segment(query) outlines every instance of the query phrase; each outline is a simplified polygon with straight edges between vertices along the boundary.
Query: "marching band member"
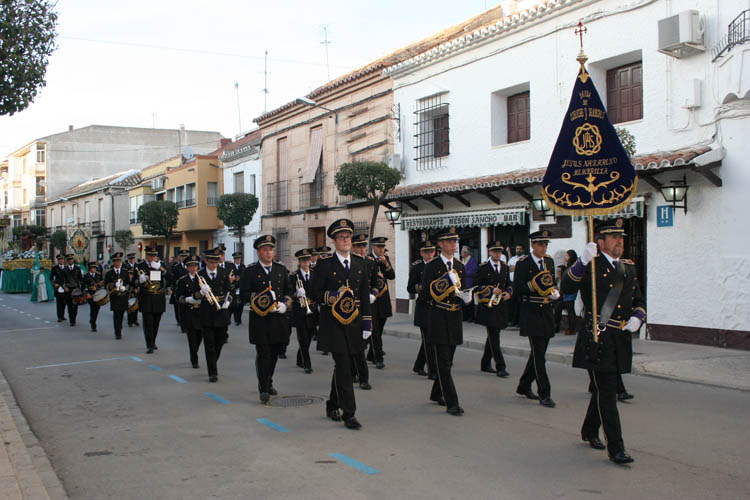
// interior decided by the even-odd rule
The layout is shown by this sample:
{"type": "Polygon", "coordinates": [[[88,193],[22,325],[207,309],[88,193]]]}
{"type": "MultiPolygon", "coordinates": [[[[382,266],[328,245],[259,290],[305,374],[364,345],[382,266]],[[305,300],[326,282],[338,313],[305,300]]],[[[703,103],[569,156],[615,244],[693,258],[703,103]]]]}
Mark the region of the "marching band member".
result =
{"type": "Polygon", "coordinates": [[[427,326],[428,304],[421,299],[418,295],[421,290],[421,283],[423,274],[427,263],[431,261],[435,256],[435,245],[429,240],[422,243],[420,249],[421,259],[416,261],[411,265],[407,287],[408,293],[417,295],[414,312],[414,325],[419,327],[422,339],[418,354],[413,367],[413,371],[419,375],[428,376],[429,380],[435,380],[435,366],[433,357],[429,355],[431,349],[426,342],[426,335],[425,331],[427,326]],[[424,372],[425,362],[429,370],[424,372]]]}
{"type": "Polygon", "coordinates": [[[372,333],[372,319],[369,299],[370,289],[370,282],[366,265],[364,260],[351,254],[351,238],[354,228],[352,221],[340,218],[328,227],[327,234],[334,242],[335,252],[332,256],[320,257],[313,274],[312,299],[321,306],[319,335],[320,347],[331,352],[335,363],[329,399],[326,403],[326,415],[334,421],[343,420],[346,427],[355,430],[362,427],[355,416],[356,405],[351,376],[351,356],[362,351],[364,342],[372,333]]]}
{"type": "Polygon", "coordinates": [[[299,264],[298,269],[290,275],[290,289],[295,290],[292,308],[292,321],[297,333],[299,348],[297,354],[297,366],[302,367],[307,374],[312,372],[309,349],[315,327],[318,321],[317,305],[309,297],[311,283],[310,254],[309,249],[305,248],[295,252],[299,264]]]}
{"type": "Polygon", "coordinates": [[[161,317],[166,308],[165,281],[167,277],[167,271],[160,262],[156,245],[152,244],[146,251],[146,260],[135,267],[139,275],[137,279],[139,291],[138,300],[143,322],[143,331],[147,349],[146,353],[151,353],[158,348],[155,343],[158,332],[161,317]]]}
{"type": "Polygon", "coordinates": [[[128,271],[125,270],[122,261],[122,253],[118,252],[111,256],[112,266],[105,276],[105,284],[110,294],[110,309],[113,313],[114,332],[116,339],[121,339],[123,319],[125,312],[128,308],[128,290],[134,284],[128,271]]]}
{"type": "Polygon", "coordinates": [[[220,249],[216,248],[208,253],[203,254],[206,264],[205,268],[198,272],[200,287],[200,293],[203,297],[199,306],[200,322],[210,383],[217,382],[218,378],[217,364],[223,347],[227,339],[230,320],[229,308],[233,299],[231,291],[232,287],[232,280],[226,270],[218,267],[220,258],[220,249]]]}
{"type": "Polygon", "coordinates": [[[248,329],[250,343],[256,346],[256,370],[260,400],[264,404],[268,403],[270,396],[279,394],[273,386],[273,376],[279,354],[289,341],[290,329],[286,313],[291,304],[291,297],[295,291],[289,286],[288,272],[282,264],[274,261],[276,239],[270,235],[263,235],[256,239],[253,245],[258,255],[258,261],[245,269],[240,281],[241,285],[241,297],[251,305],[248,329]]]}
{"type": "MultiPolygon", "coordinates": [[[[136,253],[128,253],[127,256],[127,262],[122,263],[122,267],[125,271],[129,271],[129,276],[132,282],[137,273],[136,268],[137,264],[136,259],[136,253]]],[[[140,326],[140,323],[138,321],[138,311],[137,309],[133,311],[127,311],[127,321],[128,327],[136,326],[140,326]]]]}
{"type": "Polygon", "coordinates": [[[82,279],[83,287],[88,295],[87,301],[90,309],[90,319],[89,321],[92,333],[97,331],[96,324],[100,308],[100,306],[94,301],[92,296],[98,289],[104,285],[104,281],[99,269],[97,261],[91,261],[88,265],[88,272],[82,279]]]}
{"type": "Polygon", "coordinates": [[[227,268],[237,279],[234,285],[234,296],[230,310],[234,319],[235,325],[242,325],[242,316],[244,304],[241,298],[239,281],[246,267],[242,262],[243,252],[236,252],[232,254],[233,262],[226,264],[227,268]]]}
{"type": "Polygon", "coordinates": [[[64,255],[59,254],[56,256],[57,264],[51,269],[50,278],[54,287],[54,293],[56,305],[57,318],[57,322],[63,322],[65,319],[66,297],[63,286],[64,282],[64,277],[63,272],[65,268],[64,259],[64,255]]]}
{"type": "MultiPolygon", "coordinates": [[[[352,255],[362,257],[368,270],[368,278],[370,282],[371,289],[368,298],[371,305],[376,301],[377,290],[373,288],[377,277],[378,269],[377,263],[373,257],[367,255],[368,234],[360,234],[352,237],[352,242],[351,247],[352,255]]],[[[352,356],[352,370],[353,382],[358,382],[361,389],[368,390],[373,389],[369,382],[369,369],[365,353],[366,344],[362,350],[352,356]]],[[[372,342],[373,336],[370,336],[368,344],[372,347],[372,342]]]]}
{"type": "Polygon", "coordinates": [[[373,323],[373,334],[370,340],[370,347],[366,358],[375,364],[378,369],[384,368],[384,355],[382,337],[383,330],[388,317],[392,317],[392,307],[388,281],[395,279],[395,272],[386,253],[385,245],[388,237],[376,237],[371,240],[372,252],[368,257],[373,259],[377,265],[376,281],[371,284],[372,289],[376,291],[375,296],[375,301],[372,305],[373,323]]]}
{"type": "Polygon", "coordinates": [[[173,305],[176,323],[181,326],[181,330],[184,334],[186,330],[182,327],[181,320],[181,313],[184,311],[175,295],[176,284],[180,277],[184,276],[187,272],[184,263],[185,258],[189,255],[186,250],[181,250],[171,267],[170,285],[168,291],[170,295],[169,303],[173,305]]]}
{"type": "Polygon", "coordinates": [[[179,278],[176,283],[175,292],[178,302],[182,308],[182,327],[188,338],[189,354],[191,365],[194,369],[199,369],[198,352],[202,339],[202,332],[200,311],[200,305],[202,301],[201,288],[197,276],[199,264],[199,259],[193,255],[189,255],[184,262],[187,273],[179,278]]]}
{"type": "Polygon", "coordinates": [[[75,326],[78,309],[78,304],[74,301],[73,292],[76,291],[82,293],[81,288],[82,277],[83,278],[81,269],[74,261],[74,254],[71,253],[66,255],[66,264],[62,272],[63,280],[63,287],[65,295],[65,300],[67,307],[69,321],[71,326],[75,326]]]}

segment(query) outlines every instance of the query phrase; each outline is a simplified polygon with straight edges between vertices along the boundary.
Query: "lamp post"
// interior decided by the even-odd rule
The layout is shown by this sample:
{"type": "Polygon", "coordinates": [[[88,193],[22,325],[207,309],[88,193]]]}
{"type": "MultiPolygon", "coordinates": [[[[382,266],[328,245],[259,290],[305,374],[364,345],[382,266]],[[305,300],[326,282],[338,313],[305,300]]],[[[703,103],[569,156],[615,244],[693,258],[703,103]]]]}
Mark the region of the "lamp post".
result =
{"type": "Polygon", "coordinates": [[[329,112],[334,115],[335,119],[335,123],[338,124],[338,114],[334,111],[321,105],[317,104],[314,100],[304,97],[298,97],[295,102],[302,105],[307,106],[316,107],[324,110],[329,112]]]}
{"type": "Polygon", "coordinates": [[[402,211],[400,208],[396,207],[385,211],[384,213],[386,218],[390,223],[393,227],[394,226],[401,223],[397,222],[400,218],[402,211]]]}
{"type": "Polygon", "coordinates": [[[664,185],[660,187],[660,191],[666,202],[671,204],[674,209],[683,207],[685,215],[687,212],[687,192],[689,187],[686,182],[686,176],[683,175],[682,180],[672,181],[672,185],[664,185]]]}
{"type": "Polygon", "coordinates": [[[542,215],[543,217],[554,216],[554,214],[548,214],[550,207],[548,202],[543,198],[532,199],[532,204],[534,209],[542,215]]]}

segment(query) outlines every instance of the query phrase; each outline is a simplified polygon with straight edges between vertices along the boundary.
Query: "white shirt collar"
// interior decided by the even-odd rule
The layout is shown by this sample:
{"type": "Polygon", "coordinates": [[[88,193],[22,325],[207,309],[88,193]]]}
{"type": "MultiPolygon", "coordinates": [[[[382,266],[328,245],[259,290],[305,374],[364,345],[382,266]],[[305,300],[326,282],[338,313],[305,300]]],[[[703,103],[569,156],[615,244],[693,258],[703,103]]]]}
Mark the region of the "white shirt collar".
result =
{"type": "Polygon", "coordinates": [[[349,264],[351,264],[351,252],[349,255],[345,256],[336,251],[336,255],[342,265],[342,266],[347,267],[344,263],[345,258],[349,264]]]}
{"type": "Polygon", "coordinates": [[[442,253],[442,251],[439,255],[441,259],[446,266],[447,268],[447,263],[450,262],[451,262],[451,268],[453,268],[453,257],[446,259],[442,253]]]}
{"type": "Polygon", "coordinates": [[[601,252],[601,253],[608,261],[611,267],[614,268],[614,264],[612,263],[616,260],[620,260],[618,259],[616,259],[608,254],[604,252],[601,252]]]}
{"type": "Polygon", "coordinates": [[[258,261],[258,262],[267,273],[268,274],[270,274],[270,270],[272,270],[273,264],[273,262],[272,262],[268,265],[267,265],[260,261],[258,261]],[[269,269],[270,268],[272,269],[269,269]]]}

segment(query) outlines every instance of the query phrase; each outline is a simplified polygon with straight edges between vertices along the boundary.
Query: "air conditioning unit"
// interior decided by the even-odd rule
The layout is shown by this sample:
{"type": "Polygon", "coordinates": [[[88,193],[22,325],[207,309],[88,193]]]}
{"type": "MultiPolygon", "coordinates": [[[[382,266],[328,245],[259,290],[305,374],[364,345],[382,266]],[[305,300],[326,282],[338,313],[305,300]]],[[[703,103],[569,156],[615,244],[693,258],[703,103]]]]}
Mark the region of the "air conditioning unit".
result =
{"type": "Polygon", "coordinates": [[[701,21],[699,12],[696,10],[687,10],[666,18],[662,19],[658,21],[658,51],[662,53],[679,59],[705,52],[705,48],[703,44],[703,25],[701,21]]]}
{"type": "Polygon", "coordinates": [[[402,159],[400,154],[392,154],[385,157],[385,162],[389,167],[397,170],[403,174],[404,172],[403,164],[402,159]]]}

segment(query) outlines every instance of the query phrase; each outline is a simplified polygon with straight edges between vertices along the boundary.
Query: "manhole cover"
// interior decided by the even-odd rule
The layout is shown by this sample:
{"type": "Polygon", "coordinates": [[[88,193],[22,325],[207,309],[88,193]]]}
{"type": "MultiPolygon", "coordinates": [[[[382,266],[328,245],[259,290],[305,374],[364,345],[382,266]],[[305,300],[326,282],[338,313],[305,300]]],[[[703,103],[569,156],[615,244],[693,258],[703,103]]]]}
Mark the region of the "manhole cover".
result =
{"type": "Polygon", "coordinates": [[[272,399],[269,403],[270,406],[283,407],[292,407],[307,406],[324,402],[323,398],[315,396],[284,396],[272,399]]]}

